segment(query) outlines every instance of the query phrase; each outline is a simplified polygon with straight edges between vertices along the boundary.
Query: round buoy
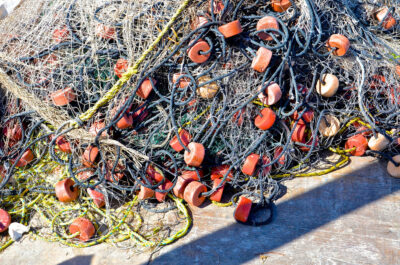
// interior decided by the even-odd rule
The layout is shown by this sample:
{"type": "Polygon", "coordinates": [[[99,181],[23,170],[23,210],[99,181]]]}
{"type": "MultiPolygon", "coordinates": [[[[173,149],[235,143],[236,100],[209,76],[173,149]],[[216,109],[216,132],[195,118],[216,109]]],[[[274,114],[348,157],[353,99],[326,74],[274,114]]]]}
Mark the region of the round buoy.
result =
{"type": "MultiPolygon", "coordinates": [[[[259,20],[256,26],[256,29],[257,31],[269,29],[274,29],[278,30],[279,29],[279,25],[277,19],[271,16],[265,16],[259,20]]],[[[257,35],[263,40],[269,41],[273,40],[272,36],[270,34],[263,32],[261,32],[257,35]]]]}
{"type": "Polygon", "coordinates": [[[234,21],[233,21],[224,25],[220,26],[218,29],[222,34],[225,38],[229,38],[237,35],[243,32],[242,27],[239,21],[240,20],[236,20],[234,21]]]}
{"type": "Polygon", "coordinates": [[[269,108],[265,108],[261,111],[261,115],[258,115],[255,119],[255,126],[262,130],[267,130],[271,128],[274,124],[276,119],[276,115],[274,111],[269,108]]]}
{"type": "Polygon", "coordinates": [[[192,142],[188,144],[188,149],[189,147],[190,152],[185,150],[184,155],[184,160],[186,164],[190,166],[199,167],[202,163],[204,159],[205,155],[205,150],[204,146],[200,143],[199,143],[192,142]]]}
{"type": "Polygon", "coordinates": [[[350,47],[350,42],[348,38],[343,35],[339,34],[334,34],[329,37],[327,44],[329,52],[332,48],[336,48],[337,49],[333,51],[333,54],[337,56],[344,56],[347,52],[350,47]]]}
{"type": "Polygon", "coordinates": [[[81,240],[79,241],[85,242],[89,240],[95,233],[95,228],[92,223],[92,222],[85,218],[81,217],[75,219],[69,227],[69,232],[72,234],[79,232],[79,235],[76,236],[81,240]]]}
{"type": "Polygon", "coordinates": [[[55,187],[56,198],[57,197],[59,201],[67,203],[67,202],[71,202],[77,199],[79,196],[80,190],[76,187],[74,187],[75,182],[71,179],[69,178],[58,182],[55,187]]]}
{"type": "Polygon", "coordinates": [[[6,211],[2,209],[0,209],[0,233],[6,231],[11,223],[11,218],[10,214],[6,211]]]}
{"type": "Polygon", "coordinates": [[[260,155],[252,153],[246,158],[244,162],[241,170],[244,174],[249,175],[253,175],[255,171],[257,164],[260,158],[260,155]]]}
{"type": "Polygon", "coordinates": [[[191,205],[195,206],[199,206],[204,202],[205,198],[204,196],[201,196],[202,193],[207,192],[207,187],[201,183],[196,181],[191,181],[187,186],[184,192],[184,200],[191,205]]]}

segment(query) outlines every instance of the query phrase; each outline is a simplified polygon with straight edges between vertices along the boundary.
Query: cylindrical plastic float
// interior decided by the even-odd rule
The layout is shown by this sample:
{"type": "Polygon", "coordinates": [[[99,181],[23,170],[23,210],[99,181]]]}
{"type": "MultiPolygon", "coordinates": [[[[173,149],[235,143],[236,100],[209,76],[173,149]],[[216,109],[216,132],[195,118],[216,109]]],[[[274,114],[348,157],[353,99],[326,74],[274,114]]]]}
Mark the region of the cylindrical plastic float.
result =
{"type": "Polygon", "coordinates": [[[89,240],[95,233],[95,228],[92,223],[92,222],[85,218],[81,217],[75,219],[69,227],[69,232],[72,234],[79,232],[79,235],[76,236],[81,240],[79,241],[85,242],[89,240]]]}
{"type": "Polygon", "coordinates": [[[185,162],[188,166],[199,167],[202,163],[204,159],[205,155],[205,150],[204,146],[200,143],[198,143],[192,142],[188,144],[188,149],[189,147],[190,152],[189,152],[185,150],[184,155],[184,160],[185,162]]]}
{"type": "Polygon", "coordinates": [[[0,209],[0,233],[6,231],[11,223],[11,218],[10,214],[6,211],[2,209],[0,209]]]}
{"type": "Polygon", "coordinates": [[[67,202],[71,202],[77,199],[79,195],[80,192],[78,188],[74,186],[75,182],[71,179],[69,178],[58,182],[55,187],[56,198],[57,197],[59,201],[67,203],[67,202]]]}
{"type": "Polygon", "coordinates": [[[184,200],[191,205],[194,206],[198,207],[199,206],[204,202],[205,198],[205,197],[201,195],[202,193],[207,192],[207,187],[201,183],[196,181],[193,181],[189,183],[185,189],[184,194],[184,200]]]}
{"type": "Polygon", "coordinates": [[[240,23],[239,20],[234,20],[236,21],[233,21],[224,25],[220,26],[218,29],[222,34],[225,38],[229,38],[235,36],[239,34],[243,31],[240,23]]]}

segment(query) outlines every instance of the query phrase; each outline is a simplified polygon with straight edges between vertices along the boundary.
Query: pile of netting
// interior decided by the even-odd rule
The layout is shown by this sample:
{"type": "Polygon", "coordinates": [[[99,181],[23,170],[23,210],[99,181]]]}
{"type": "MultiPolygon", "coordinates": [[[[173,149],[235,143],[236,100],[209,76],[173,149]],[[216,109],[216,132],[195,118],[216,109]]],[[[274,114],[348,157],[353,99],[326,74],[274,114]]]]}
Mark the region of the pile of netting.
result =
{"type": "Polygon", "coordinates": [[[273,220],[274,201],[283,195],[282,181],[296,177],[320,176],[346,165],[350,156],[372,155],[387,160],[389,175],[400,177],[399,119],[400,89],[400,32],[399,1],[319,0],[223,0],[164,1],[132,0],[116,1],[96,0],[25,0],[22,5],[0,24],[0,81],[2,89],[1,120],[0,245],[2,250],[17,239],[6,235],[7,226],[11,236],[27,226],[31,236],[78,247],[85,247],[104,242],[114,243],[121,247],[154,248],[168,244],[185,235],[191,225],[189,207],[203,206],[209,201],[219,206],[234,206],[234,219],[244,224],[263,225],[273,220]]]}

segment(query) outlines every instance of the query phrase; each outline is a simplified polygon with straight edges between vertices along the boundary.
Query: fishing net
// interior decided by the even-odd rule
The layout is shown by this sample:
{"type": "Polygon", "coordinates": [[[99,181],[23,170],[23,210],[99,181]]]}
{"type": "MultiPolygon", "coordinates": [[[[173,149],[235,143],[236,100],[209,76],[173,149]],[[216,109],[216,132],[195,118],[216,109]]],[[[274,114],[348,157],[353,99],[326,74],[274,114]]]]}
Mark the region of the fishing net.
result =
{"type": "MultiPolygon", "coordinates": [[[[331,0],[271,1],[72,1],[26,1],[0,24],[0,80],[4,93],[2,104],[1,168],[2,178],[0,185],[1,207],[10,213],[13,221],[31,226],[31,235],[77,247],[85,247],[104,242],[115,243],[121,247],[156,248],[170,243],[186,234],[192,222],[186,205],[200,206],[207,197],[218,206],[235,206],[235,219],[245,224],[260,225],[272,221],[272,203],[283,195],[282,180],[326,174],[345,165],[351,155],[373,155],[387,160],[397,169],[400,87],[400,45],[398,1],[335,1],[331,0]]],[[[14,241],[2,237],[2,250],[14,241]]]]}

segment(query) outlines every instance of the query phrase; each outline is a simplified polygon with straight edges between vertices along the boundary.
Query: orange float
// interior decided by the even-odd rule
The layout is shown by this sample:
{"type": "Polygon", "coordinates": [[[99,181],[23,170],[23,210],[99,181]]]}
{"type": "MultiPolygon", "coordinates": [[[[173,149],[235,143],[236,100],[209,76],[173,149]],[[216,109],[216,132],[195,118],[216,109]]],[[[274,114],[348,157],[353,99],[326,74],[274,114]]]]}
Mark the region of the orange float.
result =
{"type": "Polygon", "coordinates": [[[232,118],[232,121],[237,123],[238,126],[242,126],[242,125],[244,121],[244,116],[246,112],[246,108],[245,107],[235,113],[232,118]]]}
{"type": "Polygon", "coordinates": [[[186,75],[183,73],[177,73],[173,74],[172,80],[174,84],[178,82],[179,79],[179,84],[177,85],[181,88],[185,88],[191,84],[189,83],[191,83],[189,78],[188,77],[184,77],[180,78],[181,76],[186,75]]]}
{"type": "Polygon", "coordinates": [[[250,176],[254,174],[256,167],[260,158],[260,155],[253,153],[246,158],[244,162],[241,170],[243,174],[250,175],[250,176]]]}
{"type": "Polygon", "coordinates": [[[234,213],[234,217],[237,221],[244,222],[244,223],[247,222],[248,217],[250,213],[252,205],[252,201],[249,199],[245,197],[241,197],[239,200],[234,213]]]}
{"type": "Polygon", "coordinates": [[[126,59],[122,58],[118,59],[115,66],[114,67],[114,71],[116,75],[120,78],[121,78],[123,74],[127,71],[129,64],[129,63],[126,59]]]}
{"type": "Polygon", "coordinates": [[[370,88],[373,89],[378,89],[385,85],[386,81],[386,78],[382,75],[374,75],[371,77],[370,84],[370,88]]]}
{"type": "Polygon", "coordinates": [[[99,151],[99,150],[97,147],[93,146],[88,146],[85,150],[82,159],[82,163],[87,167],[94,167],[94,162],[95,164],[99,151]]]}
{"type": "Polygon", "coordinates": [[[206,17],[202,16],[198,16],[192,21],[191,25],[191,29],[194,30],[199,28],[203,26],[208,23],[208,19],[206,17]]]}
{"type": "Polygon", "coordinates": [[[11,223],[11,218],[10,214],[6,211],[2,209],[0,209],[0,233],[6,231],[11,223]]]}
{"type": "Polygon", "coordinates": [[[95,172],[92,168],[86,168],[85,170],[78,173],[77,173],[76,177],[80,180],[82,181],[85,180],[89,179],[95,172]]]}
{"type": "Polygon", "coordinates": [[[114,27],[110,27],[99,23],[96,26],[95,30],[95,34],[96,36],[107,40],[111,40],[116,39],[116,30],[114,27]]]}
{"type": "Polygon", "coordinates": [[[74,234],[78,232],[80,234],[76,236],[81,240],[79,241],[85,242],[89,240],[95,233],[95,228],[91,222],[88,219],[81,217],[75,219],[69,227],[69,230],[70,234],[74,234]]]}
{"type": "Polygon", "coordinates": [[[262,130],[267,130],[271,128],[274,124],[276,119],[276,115],[274,111],[269,108],[265,108],[261,111],[261,115],[258,115],[255,120],[255,126],[262,130]]]}
{"type": "MultiPolygon", "coordinates": [[[[186,187],[190,182],[194,181],[198,181],[200,180],[198,176],[197,175],[196,171],[184,170],[180,176],[179,176],[177,181],[173,189],[174,194],[179,198],[183,199],[183,195],[186,187]]],[[[202,170],[198,170],[201,178],[204,177],[203,171],[202,170]]]]}
{"type": "Polygon", "coordinates": [[[272,51],[269,50],[269,49],[262,47],[260,47],[256,53],[256,57],[253,58],[251,66],[254,70],[261,73],[265,71],[269,65],[272,58],[272,51]]]}
{"type": "Polygon", "coordinates": [[[151,165],[149,165],[146,170],[147,177],[151,180],[157,182],[157,183],[162,181],[164,178],[164,176],[155,168],[151,165]]]}
{"type": "MultiPolygon", "coordinates": [[[[313,120],[314,116],[314,111],[310,110],[309,110],[305,112],[304,112],[301,118],[298,122],[300,124],[304,124],[309,123],[313,120]]],[[[295,120],[299,119],[299,115],[298,111],[295,111],[293,115],[293,119],[295,120]]]]}
{"type": "Polygon", "coordinates": [[[396,88],[391,87],[390,89],[390,93],[389,98],[392,104],[397,104],[397,106],[400,102],[400,86],[396,88]],[[397,93],[397,97],[396,99],[396,95],[397,93]]]}
{"type": "MultiPolygon", "coordinates": [[[[159,186],[158,188],[161,190],[166,190],[170,189],[173,185],[173,183],[167,179],[165,179],[164,183],[159,186]]],[[[166,195],[167,197],[168,192],[163,192],[165,193],[159,192],[155,192],[155,196],[158,201],[161,202],[165,201],[166,195]]]]}
{"type": "Polygon", "coordinates": [[[357,148],[349,153],[353,155],[354,156],[363,156],[368,147],[368,142],[366,138],[363,135],[359,134],[358,134],[351,137],[346,141],[345,145],[345,149],[347,150],[355,147],[357,148]]]}
{"type": "Polygon", "coordinates": [[[12,141],[20,141],[22,138],[22,130],[21,126],[17,123],[14,124],[10,121],[8,121],[3,129],[3,133],[6,137],[6,138],[11,140],[12,141]]]}
{"type": "Polygon", "coordinates": [[[212,1],[210,0],[209,9],[209,13],[213,12],[211,10],[211,2],[213,2],[213,8],[214,14],[220,14],[224,8],[224,5],[222,1],[220,0],[212,0],[212,1]]]}
{"type": "Polygon", "coordinates": [[[114,172],[112,175],[112,171],[114,164],[112,161],[107,161],[105,179],[111,182],[117,181],[117,182],[124,178],[124,176],[125,176],[123,172],[124,168],[122,165],[118,164],[114,170],[114,172]]]}
{"type": "Polygon", "coordinates": [[[298,142],[302,143],[305,139],[305,137],[306,125],[304,124],[298,123],[294,129],[293,133],[291,138],[293,142],[298,142]]]}
{"type": "Polygon", "coordinates": [[[186,164],[190,166],[199,167],[202,163],[204,159],[205,155],[205,150],[204,146],[200,143],[198,143],[192,142],[188,144],[188,149],[189,147],[190,152],[189,152],[185,150],[184,155],[184,160],[186,164]]]}
{"type": "Polygon", "coordinates": [[[143,102],[132,115],[132,116],[134,119],[138,119],[139,122],[142,122],[148,115],[149,114],[147,108],[146,110],[146,106],[143,102]]]}
{"type": "Polygon", "coordinates": [[[339,34],[334,34],[329,37],[327,44],[328,50],[331,51],[333,47],[337,49],[334,51],[333,52],[334,55],[339,56],[343,56],[346,54],[350,47],[350,42],[348,38],[343,35],[339,34]]]}
{"type": "Polygon", "coordinates": [[[197,179],[194,178],[194,176],[188,175],[182,175],[180,176],[179,176],[175,185],[173,189],[173,193],[174,193],[176,197],[183,199],[184,197],[184,192],[187,186],[190,182],[198,180],[197,175],[196,176],[197,179]]]}
{"type": "Polygon", "coordinates": [[[55,29],[53,33],[53,38],[54,42],[59,43],[63,42],[67,40],[69,35],[69,31],[67,27],[65,26],[61,29],[55,29]]]}
{"type": "MultiPolygon", "coordinates": [[[[91,126],[89,129],[89,133],[94,136],[98,136],[97,135],[101,129],[105,128],[105,124],[104,121],[95,121],[91,126]]],[[[108,135],[107,130],[104,130],[100,136],[101,137],[107,137],[108,135]]]]}
{"type": "Polygon", "coordinates": [[[58,182],[55,187],[56,198],[57,197],[59,201],[64,202],[64,203],[71,202],[77,199],[80,193],[78,188],[74,186],[75,182],[71,179],[69,178],[58,182]]]}
{"type": "Polygon", "coordinates": [[[205,197],[201,195],[202,193],[207,192],[207,187],[201,183],[196,181],[191,181],[186,187],[184,193],[184,200],[191,205],[194,206],[198,207],[199,206],[204,202],[205,198],[205,197]]]}
{"type": "MultiPolygon", "coordinates": [[[[275,83],[273,83],[264,89],[266,90],[258,94],[258,97],[261,102],[266,105],[273,105],[278,102],[281,98],[282,94],[281,89],[279,85],[275,83]]],[[[262,90],[262,86],[259,86],[258,91],[262,90]]]]}
{"type": "Polygon", "coordinates": [[[188,177],[186,178],[191,178],[197,181],[199,181],[202,177],[203,179],[204,175],[203,170],[199,169],[201,170],[197,170],[198,174],[195,172],[197,171],[187,170],[182,171],[182,172],[181,176],[188,177]]]}
{"type": "Polygon", "coordinates": [[[198,42],[191,47],[188,51],[188,57],[195,63],[199,64],[203,63],[207,61],[211,55],[211,53],[204,54],[200,54],[200,52],[207,52],[210,50],[210,46],[209,45],[206,41],[202,40],[199,40],[198,42]]]}
{"type": "MultiPolygon", "coordinates": [[[[271,164],[270,166],[268,166],[260,169],[262,170],[261,174],[264,176],[267,176],[271,170],[272,168],[271,164]]],[[[266,165],[270,163],[271,161],[268,155],[263,155],[262,158],[262,165],[266,165]]]]}
{"type": "Polygon", "coordinates": [[[125,112],[122,116],[122,118],[120,118],[116,124],[117,128],[121,129],[122,130],[130,128],[133,124],[133,116],[125,112]]]}
{"type": "Polygon", "coordinates": [[[31,149],[27,149],[22,156],[18,161],[16,164],[16,167],[24,167],[28,165],[35,157],[31,149]]]}
{"type": "Polygon", "coordinates": [[[368,127],[362,126],[357,126],[359,127],[354,126],[358,129],[355,130],[358,132],[362,132],[360,133],[364,136],[368,136],[372,134],[371,128],[370,130],[368,127]]]}
{"type": "Polygon", "coordinates": [[[142,200],[146,199],[151,198],[153,197],[155,192],[151,189],[143,186],[140,187],[140,193],[139,191],[138,197],[141,201],[142,200]]]}
{"type": "MultiPolygon", "coordinates": [[[[211,180],[213,180],[217,179],[222,178],[228,173],[230,166],[228,165],[219,165],[221,166],[212,167],[211,172],[211,180]]],[[[233,178],[233,170],[231,170],[228,175],[226,179],[227,181],[231,181],[233,178]]]]}
{"type": "Polygon", "coordinates": [[[67,40],[69,35],[69,31],[67,27],[65,25],[63,28],[59,28],[54,30],[53,33],[53,40],[55,43],[59,43],[63,42],[67,40]]]}
{"type": "MultiPolygon", "coordinates": [[[[57,55],[53,54],[49,54],[47,55],[46,55],[41,58],[35,58],[34,60],[34,64],[40,64],[45,65],[51,67],[56,67],[59,65],[58,60],[58,59],[57,55]]],[[[45,82],[47,79],[43,77],[43,78],[40,79],[39,82],[45,82]]],[[[48,73],[47,70],[46,72],[48,73]]]]}
{"type": "Polygon", "coordinates": [[[284,12],[292,5],[290,1],[288,0],[272,0],[271,4],[272,8],[275,12],[280,12],[280,13],[284,12]]]}
{"type": "MultiPolygon", "coordinates": [[[[221,201],[224,189],[225,184],[224,184],[216,190],[210,197],[210,200],[214,201],[219,202],[221,201]]],[[[217,187],[222,181],[222,179],[214,179],[213,182],[213,189],[217,187]]]]}
{"type": "Polygon", "coordinates": [[[220,31],[225,38],[229,38],[239,34],[243,31],[240,23],[239,20],[236,20],[218,27],[219,33],[220,31]]]}
{"type": "MultiPolygon", "coordinates": [[[[185,146],[186,146],[190,143],[191,139],[190,133],[183,129],[179,132],[179,135],[180,139],[185,146]]],[[[172,138],[172,139],[169,144],[176,152],[179,152],[183,150],[184,148],[179,142],[179,141],[176,135],[172,138]]]]}
{"type": "MultiPolygon", "coordinates": [[[[283,148],[279,146],[280,147],[277,147],[274,151],[274,158],[273,158],[274,160],[278,158],[282,153],[283,152],[283,148]]],[[[283,165],[286,163],[286,159],[285,155],[283,155],[279,158],[278,163],[278,164],[283,165]]]]}
{"type": "Polygon", "coordinates": [[[60,150],[61,151],[65,153],[70,153],[68,154],[72,153],[71,149],[70,144],[65,138],[66,137],[61,136],[57,137],[57,138],[55,142],[59,148],[60,150]]]}
{"type": "Polygon", "coordinates": [[[50,96],[52,100],[54,105],[59,106],[65,106],[75,100],[76,96],[75,92],[74,91],[71,87],[66,87],[66,88],[58,90],[50,94],[50,96]]]}
{"type": "Polygon", "coordinates": [[[400,75],[400,65],[397,65],[396,68],[396,72],[399,77],[400,75]]]}
{"type": "Polygon", "coordinates": [[[396,20],[390,12],[389,14],[389,10],[387,7],[383,7],[385,8],[380,9],[375,15],[377,19],[381,24],[382,22],[382,27],[387,30],[389,30],[393,28],[396,24],[396,20]]]}
{"type": "Polygon", "coordinates": [[[105,199],[104,194],[94,189],[88,188],[87,191],[89,195],[92,199],[95,205],[99,208],[105,206],[105,199]]]}
{"type": "Polygon", "coordinates": [[[143,99],[147,99],[152,91],[153,90],[153,86],[152,86],[151,81],[153,82],[154,85],[156,85],[157,81],[154,79],[152,79],[146,78],[142,83],[138,89],[137,93],[136,91],[136,95],[137,95],[143,99]]]}
{"type": "MultiPolygon", "coordinates": [[[[301,151],[306,152],[310,151],[310,147],[306,147],[309,146],[311,146],[313,142],[313,138],[311,135],[311,137],[307,143],[306,142],[305,138],[301,143],[308,145],[306,146],[300,146],[299,148],[301,151]]],[[[318,146],[319,140],[317,136],[314,144],[314,147],[318,146]]]]}
{"type": "MultiPolygon", "coordinates": [[[[274,29],[279,30],[279,26],[278,22],[275,17],[269,16],[265,16],[258,21],[256,28],[257,31],[269,29],[274,29]]],[[[269,41],[273,40],[272,36],[270,34],[263,32],[261,32],[257,35],[263,40],[269,41]]]]}

